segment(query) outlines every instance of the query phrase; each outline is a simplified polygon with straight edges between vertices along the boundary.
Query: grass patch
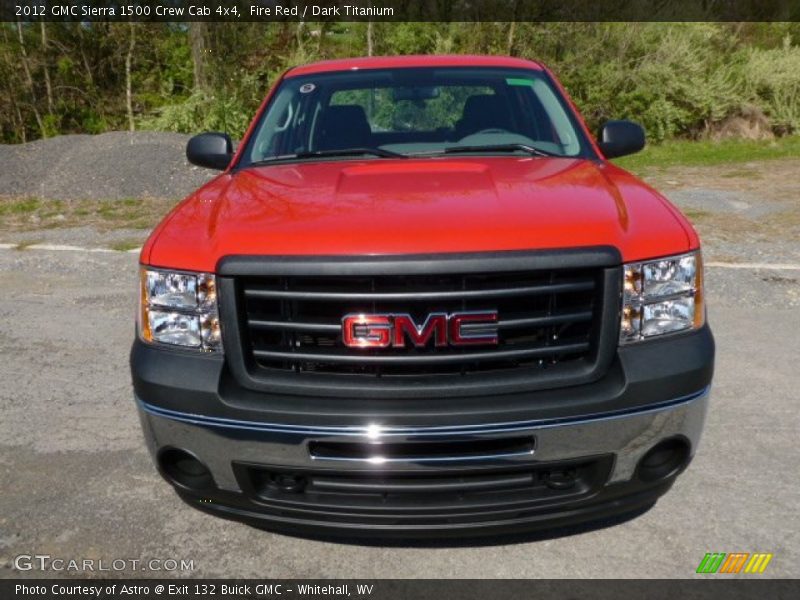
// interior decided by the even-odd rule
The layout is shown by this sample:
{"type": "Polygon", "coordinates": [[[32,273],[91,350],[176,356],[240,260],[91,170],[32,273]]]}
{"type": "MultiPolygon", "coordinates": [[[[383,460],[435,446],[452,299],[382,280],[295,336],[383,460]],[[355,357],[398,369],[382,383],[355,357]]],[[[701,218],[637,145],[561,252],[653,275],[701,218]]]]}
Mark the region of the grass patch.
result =
{"type": "Polygon", "coordinates": [[[7,215],[14,215],[18,216],[23,215],[29,215],[34,213],[41,207],[41,200],[34,198],[15,198],[11,199],[0,199],[0,217],[7,215]]]}
{"type": "Polygon", "coordinates": [[[143,241],[139,240],[123,240],[116,242],[112,243],[109,247],[115,251],[126,252],[136,249],[142,246],[143,241]]]}
{"type": "Polygon", "coordinates": [[[707,211],[699,209],[688,208],[681,210],[683,214],[693,221],[695,220],[699,220],[710,217],[712,215],[707,211]]]}
{"type": "Polygon", "coordinates": [[[26,231],[38,229],[70,228],[88,226],[103,231],[118,229],[152,229],[177,202],[177,200],[145,198],[130,198],[119,200],[54,200],[31,198],[0,197],[0,230],[9,231],[26,231]]]}
{"type": "Polygon", "coordinates": [[[42,243],[42,240],[28,240],[19,243],[14,249],[18,251],[24,251],[28,249],[28,248],[37,244],[42,243]]]}
{"type": "Polygon", "coordinates": [[[670,141],[655,145],[649,145],[640,153],[614,160],[616,164],[628,170],[639,173],[645,170],[656,167],[691,166],[707,166],[784,158],[800,158],[800,134],[771,140],[754,141],[750,140],[700,141],[670,141]]]}

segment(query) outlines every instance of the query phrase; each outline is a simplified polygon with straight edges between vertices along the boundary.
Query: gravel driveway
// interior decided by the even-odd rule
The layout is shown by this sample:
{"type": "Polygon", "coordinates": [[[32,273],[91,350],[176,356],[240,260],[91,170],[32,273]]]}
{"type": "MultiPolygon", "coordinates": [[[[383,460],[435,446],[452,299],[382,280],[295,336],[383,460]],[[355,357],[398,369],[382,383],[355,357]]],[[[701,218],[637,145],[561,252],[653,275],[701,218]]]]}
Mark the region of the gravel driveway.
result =
{"type": "Polygon", "coordinates": [[[131,254],[0,250],[0,284],[5,291],[0,300],[0,415],[0,577],[13,575],[8,562],[17,554],[37,553],[63,557],[187,559],[195,562],[191,576],[294,577],[689,577],[708,551],[759,551],[775,553],[766,576],[800,577],[800,525],[796,508],[800,490],[795,463],[800,417],[797,404],[800,315],[797,306],[800,273],[710,268],[707,276],[710,314],[718,344],[718,362],[711,410],[701,448],[691,468],[652,510],[625,524],[558,537],[538,537],[507,544],[497,541],[486,546],[422,547],[373,547],[335,544],[273,534],[208,516],[185,506],[157,476],[144,447],[130,389],[127,355],[133,332],[136,256],[131,254]]]}

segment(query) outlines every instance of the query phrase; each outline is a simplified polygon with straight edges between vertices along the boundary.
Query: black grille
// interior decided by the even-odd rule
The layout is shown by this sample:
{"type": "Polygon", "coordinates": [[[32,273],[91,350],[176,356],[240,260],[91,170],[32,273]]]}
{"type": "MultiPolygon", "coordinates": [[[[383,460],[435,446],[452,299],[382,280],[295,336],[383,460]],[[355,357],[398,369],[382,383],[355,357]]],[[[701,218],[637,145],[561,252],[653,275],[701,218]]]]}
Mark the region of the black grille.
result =
{"type": "Polygon", "coordinates": [[[255,369],[274,373],[343,374],[373,379],[412,376],[457,375],[527,369],[533,372],[584,367],[596,358],[601,315],[604,272],[602,268],[449,274],[309,276],[242,276],[235,280],[244,358],[255,369]],[[432,345],[422,348],[352,349],[342,344],[341,317],[351,313],[409,314],[420,324],[430,312],[498,311],[498,345],[437,348],[432,345]]]}

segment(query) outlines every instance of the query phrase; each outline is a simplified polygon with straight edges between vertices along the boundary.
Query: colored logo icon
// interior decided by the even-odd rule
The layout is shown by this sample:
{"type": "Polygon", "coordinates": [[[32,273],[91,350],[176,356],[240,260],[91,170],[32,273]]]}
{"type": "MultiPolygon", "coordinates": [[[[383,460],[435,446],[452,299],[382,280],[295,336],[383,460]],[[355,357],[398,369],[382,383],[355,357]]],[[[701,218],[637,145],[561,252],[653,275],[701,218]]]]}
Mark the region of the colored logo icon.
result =
{"type": "Polygon", "coordinates": [[[696,572],[702,574],[716,574],[763,573],[773,557],[771,553],[740,553],[706,553],[704,557],[697,568],[696,572]]]}

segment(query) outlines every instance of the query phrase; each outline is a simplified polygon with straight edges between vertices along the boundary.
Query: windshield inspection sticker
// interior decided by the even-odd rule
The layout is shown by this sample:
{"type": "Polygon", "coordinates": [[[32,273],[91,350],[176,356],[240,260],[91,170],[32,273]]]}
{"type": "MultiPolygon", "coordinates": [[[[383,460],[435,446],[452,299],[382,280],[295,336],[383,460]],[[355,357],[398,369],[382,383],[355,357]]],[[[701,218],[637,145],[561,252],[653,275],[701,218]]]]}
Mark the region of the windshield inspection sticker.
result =
{"type": "Polygon", "coordinates": [[[299,89],[300,93],[305,94],[309,93],[315,90],[316,89],[316,85],[312,83],[307,83],[302,85],[299,89]]]}

